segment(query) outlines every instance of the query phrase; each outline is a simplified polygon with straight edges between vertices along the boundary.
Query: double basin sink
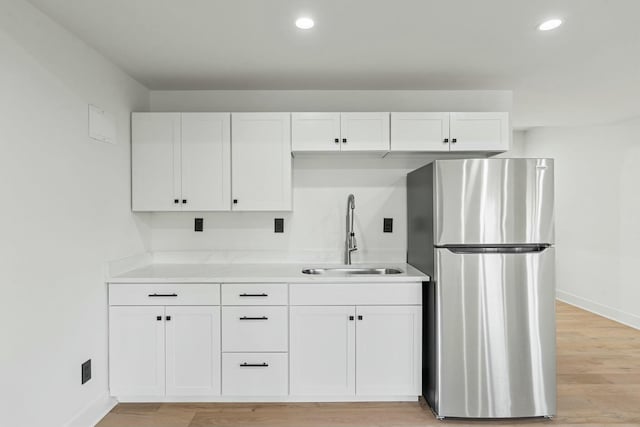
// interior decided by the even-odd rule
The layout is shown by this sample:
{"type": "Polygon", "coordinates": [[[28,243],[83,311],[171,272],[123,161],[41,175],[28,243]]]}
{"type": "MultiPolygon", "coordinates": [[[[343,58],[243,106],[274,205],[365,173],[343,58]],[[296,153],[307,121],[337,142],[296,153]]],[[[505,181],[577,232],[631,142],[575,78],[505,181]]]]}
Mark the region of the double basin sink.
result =
{"type": "Polygon", "coordinates": [[[302,270],[302,274],[313,275],[329,275],[334,276],[357,275],[391,275],[404,273],[402,270],[394,268],[372,268],[350,267],[337,267],[333,268],[307,268],[302,270]]]}

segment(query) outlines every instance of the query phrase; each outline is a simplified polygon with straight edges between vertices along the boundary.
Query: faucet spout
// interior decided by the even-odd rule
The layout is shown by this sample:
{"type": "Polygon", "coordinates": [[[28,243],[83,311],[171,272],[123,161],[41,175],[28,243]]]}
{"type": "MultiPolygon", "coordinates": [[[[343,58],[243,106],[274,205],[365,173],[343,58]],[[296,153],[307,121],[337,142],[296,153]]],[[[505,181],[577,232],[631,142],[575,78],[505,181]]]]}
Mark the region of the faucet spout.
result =
{"type": "Polygon", "coordinates": [[[346,226],[345,253],[344,261],[346,265],[351,265],[351,254],[358,249],[354,230],[355,202],[355,198],[353,194],[349,194],[347,203],[346,226]]]}

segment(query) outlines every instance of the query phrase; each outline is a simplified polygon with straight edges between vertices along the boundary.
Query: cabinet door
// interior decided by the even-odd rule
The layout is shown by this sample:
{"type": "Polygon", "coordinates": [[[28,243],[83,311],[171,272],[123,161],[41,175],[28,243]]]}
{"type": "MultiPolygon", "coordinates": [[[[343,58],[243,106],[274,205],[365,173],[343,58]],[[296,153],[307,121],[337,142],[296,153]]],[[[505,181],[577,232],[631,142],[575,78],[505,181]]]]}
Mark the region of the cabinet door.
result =
{"type": "Polygon", "coordinates": [[[388,395],[420,395],[421,388],[421,306],[357,306],[356,355],[356,394],[363,396],[388,395]]]}
{"type": "Polygon", "coordinates": [[[449,151],[449,113],[413,113],[409,112],[407,113],[391,113],[391,151],[412,151],[414,152],[425,151],[431,152],[436,151],[449,151]]]}
{"type": "Polygon", "coordinates": [[[231,174],[230,165],[231,161],[230,148],[230,113],[182,113],[182,194],[180,202],[183,210],[196,211],[230,210],[230,185],[231,174]]]}
{"type": "Polygon", "coordinates": [[[220,344],[220,308],[208,306],[174,306],[166,308],[166,395],[174,396],[219,395],[221,384],[220,371],[221,367],[220,344]]]}
{"type": "Polygon", "coordinates": [[[290,113],[232,113],[232,120],[232,188],[233,210],[246,211],[291,210],[292,189],[291,170],[290,121],[290,113]]]}
{"type": "Polygon", "coordinates": [[[450,151],[507,151],[510,146],[510,129],[508,113],[500,112],[482,112],[480,113],[450,113],[450,136],[451,140],[450,151]]]}
{"type": "Polygon", "coordinates": [[[132,113],[132,210],[137,211],[181,211],[181,203],[176,203],[181,197],[181,144],[180,140],[181,128],[181,113],[132,113]]]}
{"type": "Polygon", "coordinates": [[[292,113],[292,151],[322,152],[323,151],[340,151],[340,113],[292,113]]]}
{"type": "Polygon", "coordinates": [[[390,129],[389,122],[389,113],[341,113],[341,151],[389,151],[389,133],[390,129]]]}
{"type": "Polygon", "coordinates": [[[109,330],[109,357],[110,391],[112,396],[162,396],[165,392],[165,360],[164,307],[150,306],[117,306],[110,307],[109,330]]]}
{"type": "Polygon", "coordinates": [[[355,317],[355,308],[351,306],[291,306],[290,311],[290,394],[295,395],[313,395],[318,396],[327,395],[342,396],[355,395],[355,320],[349,320],[355,317]]]}

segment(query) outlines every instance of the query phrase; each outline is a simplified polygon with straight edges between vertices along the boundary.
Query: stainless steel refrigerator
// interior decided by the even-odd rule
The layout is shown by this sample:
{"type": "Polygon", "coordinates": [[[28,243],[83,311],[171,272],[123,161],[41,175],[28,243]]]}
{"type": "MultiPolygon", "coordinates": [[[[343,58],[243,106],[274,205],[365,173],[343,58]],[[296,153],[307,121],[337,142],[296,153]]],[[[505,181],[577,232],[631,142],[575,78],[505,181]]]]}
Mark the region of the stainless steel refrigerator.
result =
{"type": "Polygon", "coordinates": [[[553,161],[549,159],[465,159],[461,160],[438,160],[407,175],[408,221],[408,262],[433,278],[424,285],[423,394],[437,417],[495,418],[553,416],[556,410],[554,203],[554,180],[553,161]]]}

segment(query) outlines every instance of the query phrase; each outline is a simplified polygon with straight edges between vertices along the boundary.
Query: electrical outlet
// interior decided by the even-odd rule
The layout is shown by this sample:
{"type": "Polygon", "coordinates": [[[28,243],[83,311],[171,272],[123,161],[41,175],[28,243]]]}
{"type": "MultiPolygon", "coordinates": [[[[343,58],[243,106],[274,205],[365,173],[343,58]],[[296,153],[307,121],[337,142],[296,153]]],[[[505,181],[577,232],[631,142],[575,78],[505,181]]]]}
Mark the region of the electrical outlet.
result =
{"type": "Polygon", "coordinates": [[[202,232],[203,230],[203,218],[195,218],[194,221],[194,231],[197,232],[202,232]]]}
{"type": "Polygon", "coordinates": [[[91,359],[90,359],[81,364],[81,383],[84,384],[90,380],[92,375],[91,370],[92,372],[91,365],[91,359]]]}
{"type": "Polygon", "coordinates": [[[386,233],[392,233],[393,231],[393,218],[384,218],[383,221],[383,232],[386,233]]]}
{"type": "Polygon", "coordinates": [[[277,233],[283,233],[284,231],[284,219],[282,218],[275,218],[274,221],[274,232],[277,233]]]}

